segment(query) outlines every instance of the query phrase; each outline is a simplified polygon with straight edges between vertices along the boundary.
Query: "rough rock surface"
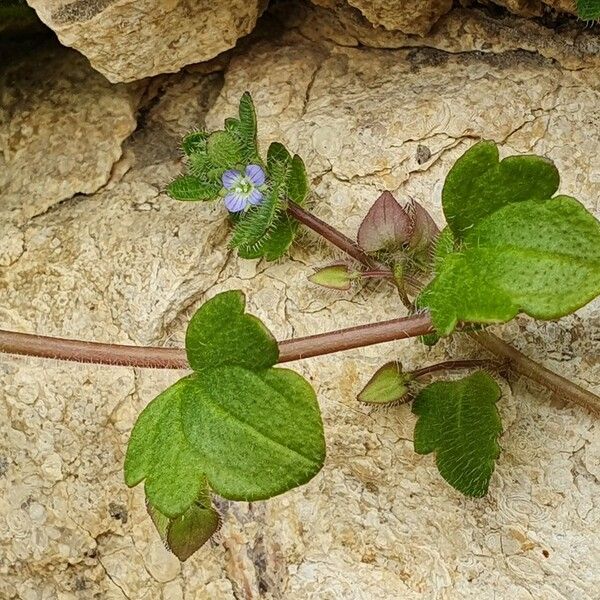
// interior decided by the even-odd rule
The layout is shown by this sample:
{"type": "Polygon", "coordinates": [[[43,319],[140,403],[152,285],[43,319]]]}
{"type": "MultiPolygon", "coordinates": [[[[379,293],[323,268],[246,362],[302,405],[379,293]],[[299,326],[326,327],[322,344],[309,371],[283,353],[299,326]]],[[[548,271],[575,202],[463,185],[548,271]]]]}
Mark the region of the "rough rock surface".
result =
{"type": "Polygon", "coordinates": [[[185,65],[208,60],[233,47],[239,38],[251,32],[265,5],[266,0],[231,0],[214,2],[207,0],[26,0],[36,10],[41,20],[54,30],[63,44],[77,49],[89,59],[92,65],[112,82],[126,82],[158,74],[178,71],[185,65]]]}
{"type": "MultiPolygon", "coordinates": [[[[329,454],[324,471],[306,486],[270,501],[250,504],[220,502],[225,524],[219,536],[183,565],[165,551],[145,514],[142,489],[128,490],[122,481],[122,461],[128,434],[141,407],[180,374],[56,363],[30,359],[0,357],[0,598],[32,600],[176,600],[439,599],[593,600],[599,588],[597,531],[600,525],[600,424],[588,413],[516,380],[502,389],[503,451],[486,499],[466,500],[441,481],[431,456],[419,457],[412,451],[413,416],[406,405],[375,413],[357,404],[353,397],[378,364],[398,357],[409,367],[479,351],[461,338],[428,350],[414,339],[297,363],[295,367],[314,382],[324,414],[329,454]]],[[[534,24],[519,39],[506,34],[507,28],[465,10],[462,29],[447,28],[446,48],[370,48],[358,43],[359,29],[311,6],[294,16],[287,6],[287,30],[275,38],[258,38],[220,67],[186,70],[154,84],[135,132],[126,142],[109,184],[85,196],[75,194],[46,213],[15,222],[10,206],[0,205],[0,251],[0,326],[7,328],[96,340],[181,346],[187,319],[198,304],[219,291],[241,287],[248,295],[249,309],[263,318],[280,339],[402,314],[393,292],[383,287],[336,294],[311,288],[305,279],[313,267],[331,260],[332,252],[307,234],[287,259],[272,265],[242,260],[227,251],[224,212],[218,205],[175,203],[162,194],[166,182],[178,172],[177,137],[195,123],[218,127],[246,88],[251,91],[259,107],[261,141],[281,140],[305,156],[313,183],[315,211],[351,235],[381,188],[420,199],[442,223],[439,201],[444,175],[457,157],[479,137],[497,140],[503,153],[536,152],[555,160],[563,176],[561,191],[575,195],[600,217],[600,84],[597,66],[581,45],[581,39],[596,40],[589,31],[572,44],[534,24]],[[431,156],[422,162],[424,146],[431,156]]],[[[498,331],[548,366],[592,389],[600,388],[600,305],[597,301],[575,315],[555,323],[537,324],[523,317],[498,331]]],[[[54,69],[38,73],[40,93],[32,99],[32,114],[54,87],[54,69]]],[[[82,123],[56,119],[55,129],[75,137],[82,123]]],[[[32,201],[28,188],[19,195],[24,208],[32,201]]],[[[441,43],[435,37],[422,40],[429,47],[441,43]]],[[[121,98],[122,88],[112,87],[113,99],[121,98]]]]}
{"type": "Polygon", "coordinates": [[[440,17],[450,11],[454,0],[313,0],[316,4],[330,8],[333,8],[347,4],[359,10],[373,25],[380,26],[388,30],[398,30],[405,33],[422,35],[427,33],[440,17]]]}
{"type": "Polygon", "coordinates": [[[43,212],[53,205],[78,193],[93,193],[109,180],[113,166],[121,156],[121,144],[136,128],[135,115],[141,90],[138,85],[110,85],[104,77],[89,68],[87,61],[76,52],[57,47],[22,54],[15,47],[0,70],[0,191],[2,198],[3,220],[20,222],[43,212]]]}
{"type": "MultiPolygon", "coordinates": [[[[342,12],[347,18],[352,13],[348,10],[349,6],[355,9],[354,19],[359,15],[367,20],[372,28],[422,36],[430,32],[443,16],[450,12],[454,4],[451,0],[313,0],[314,4],[327,8],[336,12],[342,12]]],[[[495,4],[503,7],[512,13],[524,17],[539,17],[543,15],[544,11],[551,8],[559,13],[576,14],[576,7],[575,0],[547,0],[543,2],[539,0],[489,0],[495,4]]],[[[462,5],[474,4],[470,0],[463,0],[462,5]]]]}

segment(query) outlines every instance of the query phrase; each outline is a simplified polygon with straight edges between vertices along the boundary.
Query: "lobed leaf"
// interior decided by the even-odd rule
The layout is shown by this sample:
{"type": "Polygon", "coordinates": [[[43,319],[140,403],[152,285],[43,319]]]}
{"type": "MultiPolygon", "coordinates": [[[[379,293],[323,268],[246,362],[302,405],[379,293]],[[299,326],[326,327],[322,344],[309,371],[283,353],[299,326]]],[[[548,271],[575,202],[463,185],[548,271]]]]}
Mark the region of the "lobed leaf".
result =
{"type": "Polygon", "coordinates": [[[227,365],[208,369],[180,380],[152,401],[141,414],[132,431],[125,462],[126,484],[132,487],[144,479],[147,499],[161,513],[171,519],[184,514],[197,499],[206,481],[215,492],[228,499],[250,501],[266,499],[307,482],[321,470],[325,454],[322,423],[316,397],[309,383],[296,373],[285,369],[270,369],[260,372],[254,372],[243,367],[227,365]]]}
{"type": "Polygon", "coordinates": [[[495,461],[499,457],[500,449],[497,439],[501,433],[502,427],[496,404],[501,394],[499,386],[487,373],[480,371],[460,380],[436,382],[425,387],[414,400],[412,411],[419,416],[414,433],[414,449],[419,454],[436,453],[436,464],[441,475],[451,486],[468,496],[483,497],[487,492],[495,461]]]}
{"type": "Polygon", "coordinates": [[[212,521],[207,514],[199,515],[193,507],[198,502],[207,509],[210,505],[202,500],[207,484],[217,493],[228,499],[252,501],[270,497],[307,482],[321,469],[326,453],[321,417],[314,390],[303,377],[289,370],[270,368],[278,359],[277,343],[259,319],[244,313],[245,299],[240,291],[223,292],[205,303],[192,318],[186,336],[186,347],[189,361],[195,373],[178,381],[152,401],[141,413],[132,431],[125,460],[125,478],[127,485],[133,486],[145,479],[145,492],[149,503],[159,514],[157,527],[164,534],[177,535],[184,554],[207,532],[212,521]],[[191,533],[184,525],[191,509],[196,523],[191,533]],[[175,520],[187,514],[181,523],[175,520]],[[162,531],[170,523],[171,529],[162,531]]]}
{"type": "Polygon", "coordinates": [[[473,146],[456,161],[446,178],[442,193],[442,202],[445,216],[449,226],[458,240],[462,238],[483,219],[508,204],[536,199],[540,200],[549,198],[557,191],[559,183],[559,174],[553,163],[547,159],[537,156],[512,156],[499,161],[499,154],[495,142],[483,141],[473,146]]]}
{"type": "Polygon", "coordinates": [[[537,319],[554,319],[570,314],[600,294],[600,223],[574,198],[560,196],[545,201],[533,200],[507,205],[481,221],[464,237],[462,251],[448,254],[440,263],[436,277],[424,291],[419,299],[419,307],[429,307],[437,332],[443,335],[450,334],[458,322],[491,323],[508,321],[521,311],[537,319]]]}
{"type": "Polygon", "coordinates": [[[195,371],[202,372],[207,369],[225,365],[236,365],[255,370],[267,369],[277,363],[279,353],[277,342],[265,325],[257,317],[245,313],[245,296],[240,290],[234,290],[219,294],[206,302],[198,309],[188,324],[186,335],[186,347],[188,362],[195,371]]]}

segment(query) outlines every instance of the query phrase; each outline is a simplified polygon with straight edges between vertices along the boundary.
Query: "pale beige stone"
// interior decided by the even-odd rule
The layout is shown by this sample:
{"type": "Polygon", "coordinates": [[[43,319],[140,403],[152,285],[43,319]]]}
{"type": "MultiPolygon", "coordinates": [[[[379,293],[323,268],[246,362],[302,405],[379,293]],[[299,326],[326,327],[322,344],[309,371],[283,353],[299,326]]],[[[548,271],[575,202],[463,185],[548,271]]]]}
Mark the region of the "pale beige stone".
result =
{"type": "MultiPolygon", "coordinates": [[[[43,212],[55,204],[78,193],[92,194],[108,181],[114,164],[121,155],[121,144],[136,127],[135,116],[141,89],[138,85],[111,86],[104,77],[93,71],[85,59],[76,52],[54,46],[37,48],[33,51],[19,53],[17,47],[0,68],[0,191],[5,219],[20,222],[43,212]]],[[[15,259],[13,248],[0,262],[15,259]]]]}
{"type": "MultiPolygon", "coordinates": [[[[128,490],[123,483],[122,462],[129,430],[141,408],[182,373],[54,363],[40,360],[0,357],[0,598],[265,600],[466,599],[596,598],[597,593],[600,427],[592,416],[519,380],[502,384],[503,450],[486,499],[465,499],[441,481],[431,456],[416,456],[411,445],[415,419],[406,405],[374,412],[356,402],[355,395],[377,366],[398,358],[410,368],[452,357],[480,355],[467,339],[458,338],[428,350],[415,339],[290,364],[314,383],[324,415],[329,454],[323,472],[306,486],[264,503],[216,502],[225,520],[220,534],[180,567],[164,554],[145,509],[142,489],[128,490]]],[[[226,249],[225,213],[219,205],[176,203],[161,191],[181,167],[173,144],[191,124],[217,126],[234,111],[240,94],[248,88],[259,103],[261,143],[279,139],[305,157],[313,183],[314,210],[351,236],[377,194],[387,186],[401,199],[415,197],[443,223],[439,202],[443,178],[455,159],[479,137],[497,140],[503,153],[535,152],[555,159],[562,175],[561,191],[574,195],[600,217],[600,87],[596,63],[576,45],[569,56],[563,37],[547,38],[539,26],[540,52],[535,52],[535,35],[523,36],[524,53],[505,27],[463,13],[464,29],[446,29],[457,52],[431,49],[344,47],[324,39],[324,31],[358,42],[325,10],[311,22],[312,40],[302,28],[253,43],[234,55],[223,76],[189,72],[164,79],[139,131],[125,143],[130,169],[108,187],[84,197],[76,196],[7,231],[20,241],[0,269],[0,326],[27,331],[136,344],[182,345],[187,320],[201,302],[222,290],[240,288],[248,294],[248,310],[260,316],[280,339],[404,314],[392,289],[374,286],[344,294],[312,288],[305,277],[337,255],[307,234],[286,259],[273,264],[241,260],[226,249]],[[427,162],[417,160],[425,145],[432,154],[427,162]]],[[[600,305],[598,300],[567,319],[543,324],[522,317],[497,331],[534,358],[591,389],[600,388],[600,305]]],[[[1,204],[0,222],[11,212],[1,204]]]]}
{"type": "Polygon", "coordinates": [[[178,71],[185,65],[207,60],[235,46],[237,40],[251,31],[266,4],[265,0],[230,0],[223,2],[203,0],[28,0],[28,4],[34,8],[42,21],[56,32],[61,42],[78,50],[87,57],[92,65],[112,82],[126,82],[158,74],[178,71]]]}
{"type": "Polygon", "coordinates": [[[536,17],[541,16],[545,8],[550,7],[561,13],[577,14],[576,0],[543,0],[491,0],[497,4],[503,6],[515,14],[526,17],[536,17]]]}
{"type": "Polygon", "coordinates": [[[406,33],[423,35],[429,32],[432,27],[440,17],[450,11],[453,4],[453,0],[312,0],[317,4],[331,8],[342,5],[346,2],[351,6],[360,11],[369,22],[376,26],[380,26],[388,30],[398,30],[406,33]]]}

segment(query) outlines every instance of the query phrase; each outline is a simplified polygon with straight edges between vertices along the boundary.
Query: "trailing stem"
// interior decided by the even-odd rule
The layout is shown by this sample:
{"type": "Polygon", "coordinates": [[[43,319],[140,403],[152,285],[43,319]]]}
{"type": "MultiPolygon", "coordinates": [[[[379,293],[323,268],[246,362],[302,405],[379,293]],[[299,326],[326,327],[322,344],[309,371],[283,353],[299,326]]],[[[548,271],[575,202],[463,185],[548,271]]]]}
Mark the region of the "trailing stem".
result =
{"type": "MultiPolygon", "coordinates": [[[[183,369],[189,368],[184,349],[177,348],[143,347],[125,345],[98,343],[20,333],[0,330],[0,352],[12,354],[88,363],[147,368],[183,369]]],[[[433,331],[431,321],[427,313],[409,317],[362,325],[330,332],[287,340],[279,342],[279,363],[288,362],[391,341],[424,335],[433,331]]]]}

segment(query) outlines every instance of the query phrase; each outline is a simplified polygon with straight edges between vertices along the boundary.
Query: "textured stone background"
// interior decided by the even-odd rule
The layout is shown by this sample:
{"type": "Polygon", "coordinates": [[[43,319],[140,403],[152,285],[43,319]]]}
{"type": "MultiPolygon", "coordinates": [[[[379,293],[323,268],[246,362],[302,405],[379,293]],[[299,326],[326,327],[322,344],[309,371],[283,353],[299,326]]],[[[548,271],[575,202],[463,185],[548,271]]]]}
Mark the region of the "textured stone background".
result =
{"type": "MultiPolygon", "coordinates": [[[[403,314],[392,292],[381,286],[339,295],[310,287],[305,276],[335,255],[308,235],[277,265],[242,260],[227,251],[224,212],[220,206],[175,203],[161,192],[179,168],[178,138],[194,125],[218,126],[248,88],[259,106],[261,141],[281,140],[304,156],[313,181],[315,211],[351,235],[381,188],[417,198],[442,222],[439,201],[443,177],[455,159],[479,137],[496,140],[504,153],[535,152],[554,158],[563,177],[561,191],[575,195],[600,217],[600,39],[597,31],[569,25],[559,34],[534,22],[464,10],[445,16],[432,35],[416,42],[399,33],[375,31],[350,10],[284,5],[264,17],[256,33],[226,57],[138,84],[108,85],[72,51],[51,46],[6,69],[0,81],[0,325],[5,328],[88,339],[158,345],[182,345],[186,319],[203,300],[225,289],[242,288],[251,308],[282,338],[403,314]],[[429,148],[431,159],[419,164],[419,145],[429,148]]],[[[309,485],[266,503],[220,503],[225,523],[219,536],[183,565],[165,550],[144,511],[142,489],[127,490],[122,479],[123,450],[136,415],[178,373],[86,366],[20,358],[0,357],[0,598],[29,600],[333,599],[356,600],[438,599],[582,600],[600,597],[600,425],[591,415],[518,380],[504,385],[502,454],[487,499],[469,501],[450,489],[438,476],[431,456],[417,457],[412,450],[413,417],[406,405],[375,413],[356,403],[355,395],[377,365],[397,357],[410,367],[453,356],[479,353],[468,340],[457,339],[427,351],[416,341],[394,343],[302,362],[294,366],[316,384],[329,440],[326,467],[309,485]]],[[[600,385],[600,303],[596,302],[557,323],[536,324],[524,317],[498,330],[550,367],[599,392],[600,385]]]]}

